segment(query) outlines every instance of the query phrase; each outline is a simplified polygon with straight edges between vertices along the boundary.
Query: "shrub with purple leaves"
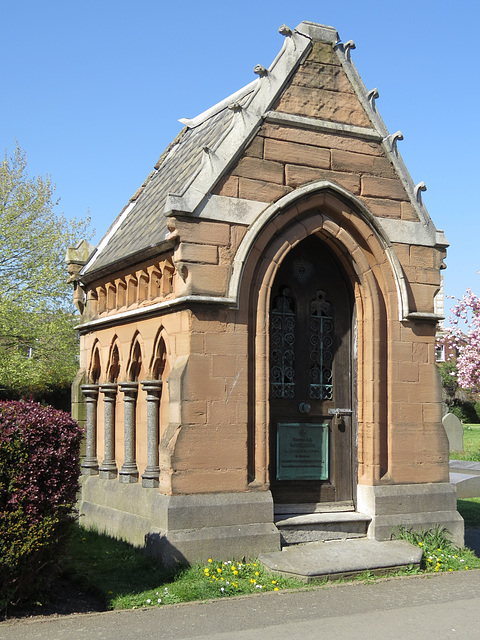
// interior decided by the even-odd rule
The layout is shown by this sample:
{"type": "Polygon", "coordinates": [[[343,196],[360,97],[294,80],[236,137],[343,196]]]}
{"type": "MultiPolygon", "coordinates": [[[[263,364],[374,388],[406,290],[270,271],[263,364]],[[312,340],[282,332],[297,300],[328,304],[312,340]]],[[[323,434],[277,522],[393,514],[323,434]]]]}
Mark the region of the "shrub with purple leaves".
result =
{"type": "Polygon", "coordinates": [[[59,568],[70,522],[73,516],[78,488],[80,443],[84,433],[69,414],[34,402],[10,401],[0,403],[0,606],[35,598],[55,576],[59,568]]]}

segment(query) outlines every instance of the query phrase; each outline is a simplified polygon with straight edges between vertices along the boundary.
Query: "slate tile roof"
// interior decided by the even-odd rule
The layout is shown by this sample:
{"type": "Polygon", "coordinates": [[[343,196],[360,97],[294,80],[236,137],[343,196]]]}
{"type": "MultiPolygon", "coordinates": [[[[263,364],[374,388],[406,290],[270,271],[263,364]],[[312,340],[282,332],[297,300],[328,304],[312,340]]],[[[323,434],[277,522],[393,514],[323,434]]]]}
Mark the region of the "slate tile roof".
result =
{"type": "MultiPolygon", "coordinates": [[[[133,197],[130,203],[118,217],[100,243],[97,253],[82,272],[86,274],[102,270],[109,265],[132,257],[162,243],[168,234],[167,221],[164,210],[168,193],[182,195],[200,169],[204,146],[214,150],[216,145],[228,132],[232,125],[234,113],[228,106],[227,101],[222,101],[220,109],[199,123],[191,127],[185,127],[160,157],[153,171],[133,197]]],[[[245,102],[251,90],[241,98],[240,103],[245,102]]]]}

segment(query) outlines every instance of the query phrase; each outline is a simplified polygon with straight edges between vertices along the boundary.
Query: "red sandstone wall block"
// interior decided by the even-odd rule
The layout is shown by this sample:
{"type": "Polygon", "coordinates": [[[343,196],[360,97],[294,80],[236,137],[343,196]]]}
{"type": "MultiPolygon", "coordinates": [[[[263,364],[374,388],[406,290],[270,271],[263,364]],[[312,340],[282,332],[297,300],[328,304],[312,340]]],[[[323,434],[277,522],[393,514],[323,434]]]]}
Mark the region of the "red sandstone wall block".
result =
{"type": "Polygon", "coordinates": [[[229,424],[217,425],[210,423],[204,425],[182,426],[176,445],[175,471],[184,470],[196,470],[237,469],[247,463],[242,459],[242,453],[246,453],[246,425],[229,424]]]}
{"type": "Polygon", "coordinates": [[[187,262],[195,262],[211,264],[218,264],[218,248],[216,245],[200,244],[181,242],[175,254],[176,260],[187,262]]]}
{"type": "Polygon", "coordinates": [[[435,260],[437,251],[433,247],[428,247],[415,245],[411,245],[410,250],[410,260],[412,265],[418,266],[424,268],[439,268],[435,260]]]}
{"type": "Polygon", "coordinates": [[[186,401],[182,402],[182,422],[190,424],[205,424],[207,420],[207,402],[204,400],[198,400],[196,401],[186,401]]]}
{"type": "Polygon", "coordinates": [[[194,219],[182,220],[176,217],[175,222],[175,226],[181,238],[188,240],[195,239],[195,243],[211,245],[228,245],[230,238],[230,225],[227,223],[216,222],[194,219]]]}
{"type": "Polygon", "coordinates": [[[341,67],[333,64],[323,64],[313,60],[308,60],[301,65],[293,80],[294,84],[299,86],[322,89],[350,94],[354,94],[354,91],[345,73],[341,67]]]}
{"type": "Polygon", "coordinates": [[[229,197],[238,197],[239,189],[239,178],[236,176],[227,175],[227,176],[222,177],[213,190],[213,194],[218,195],[229,197]]]}
{"type": "Polygon", "coordinates": [[[383,156],[384,152],[380,143],[364,141],[346,134],[336,133],[329,133],[314,131],[306,129],[298,129],[293,127],[266,123],[261,129],[258,135],[277,140],[282,140],[330,149],[336,149],[368,155],[383,156]]]}
{"type": "Polygon", "coordinates": [[[411,283],[411,288],[415,306],[415,310],[424,312],[433,313],[434,307],[434,297],[437,291],[437,287],[425,284],[411,283]]]}
{"type": "Polygon", "coordinates": [[[355,95],[300,86],[292,84],[281,97],[275,107],[276,111],[331,121],[351,124],[366,127],[371,127],[371,123],[355,95]]]}
{"type": "Polygon", "coordinates": [[[224,296],[226,292],[226,288],[229,274],[229,265],[213,265],[193,263],[188,264],[187,286],[193,287],[196,294],[206,294],[224,296]]]}
{"type": "Polygon", "coordinates": [[[283,165],[277,162],[251,157],[242,157],[232,172],[232,174],[241,177],[255,179],[261,178],[262,180],[276,184],[283,184],[284,180],[284,174],[283,165]]]}
{"type": "Polygon", "coordinates": [[[312,62],[337,66],[340,66],[340,62],[337,55],[333,48],[329,45],[324,43],[316,42],[313,45],[312,49],[308,56],[307,61],[312,62]]]}
{"type": "Polygon", "coordinates": [[[393,243],[393,247],[398,258],[403,267],[406,268],[410,263],[410,245],[407,244],[393,243]]]}
{"type": "Polygon", "coordinates": [[[399,201],[376,198],[365,198],[364,196],[363,200],[366,206],[374,216],[396,219],[401,219],[401,204],[399,201]]]}
{"type": "Polygon", "coordinates": [[[400,382],[408,382],[417,383],[419,379],[419,366],[417,362],[414,361],[409,363],[407,362],[399,363],[393,367],[394,370],[393,379],[400,382]]]}
{"type": "Polygon", "coordinates": [[[442,407],[441,403],[429,403],[423,405],[423,422],[428,423],[440,423],[442,418],[442,407]]]}
{"type": "MultiPolygon", "coordinates": [[[[293,190],[292,188],[260,180],[245,178],[240,178],[239,183],[239,198],[263,202],[274,202],[288,193],[293,190]]],[[[263,177],[260,173],[258,177],[263,178],[263,177]]]]}
{"type": "Polygon", "coordinates": [[[357,153],[352,153],[347,151],[332,149],[332,169],[342,171],[365,173],[387,178],[397,178],[390,163],[386,157],[379,157],[357,153]]]}
{"type": "Polygon", "coordinates": [[[413,349],[413,360],[420,364],[424,364],[428,363],[429,344],[425,343],[417,343],[412,345],[413,349]]]}
{"type": "Polygon", "coordinates": [[[362,196],[369,197],[377,197],[398,200],[407,200],[407,195],[403,186],[399,179],[376,177],[364,175],[361,179],[361,183],[362,187],[361,192],[362,196]]]}
{"type": "Polygon", "coordinates": [[[249,157],[264,158],[264,141],[262,137],[256,136],[246,149],[244,155],[249,157]]]}
{"type": "Polygon", "coordinates": [[[236,361],[236,355],[216,355],[212,362],[212,375],[216,377],[233,377],[237,374],[236,361]]]}
{"type": "Polygon", "coordinates": [[[300,144],[278,140],[272,140],[267,138],[265,141],[265,159],[286,163],[301,165],[312,167],[330,169],[330,150],[304,144],[300,144]]]}
{"type": "Polygon", "coordinates": [[[223,401],[212,401],[208,403],[207,411],[208,421],[209,425],[216,430],[221,425],[229,425],[237,423],[237,402],[223,401]]]}
{"type": "Polygon", "coordinates": [[[205,346],[206,352],[215,356],[224,354],[226,355],[237,354],[241,355],[246,353],[247,349],[247,339],[245,334],[240,334],[232,332],[224,333],[209,333],[205,335],[205,346]]]}
{"type": "Polygon", "coordinates": [[[247,477],[246,468],[241,469],[227,470],[215,470],[199,471],[195,470],[180,472],[174,472],[171,479],[172,489],[172,494],[210,493],[244,491],[247,486],[247,477]]]}
{"type": "Polygon", "coordinates": [[[411,343],[405,342],[396,341],[392,343],[391,350],[391,361],[395,367],[397,362],[412,362],[413,358],[413,346],[411,343]]]}
{"type": "Polygon", "coordinates": [[[410,202],[401,202],[401,218],[402,220],[419,222],[418,216],[415,210],[410,202]]]}
{"type": "Polygon", "coordinates": [[[360,180],[359,176],[350,173],[313,169],[313,168],[287,164],[285,168],[286,180],[286,184],[290,187],[296,188],[305,184],[322,179],[331,181],[343,187],[355,195],[360,194],[360,180]]]}

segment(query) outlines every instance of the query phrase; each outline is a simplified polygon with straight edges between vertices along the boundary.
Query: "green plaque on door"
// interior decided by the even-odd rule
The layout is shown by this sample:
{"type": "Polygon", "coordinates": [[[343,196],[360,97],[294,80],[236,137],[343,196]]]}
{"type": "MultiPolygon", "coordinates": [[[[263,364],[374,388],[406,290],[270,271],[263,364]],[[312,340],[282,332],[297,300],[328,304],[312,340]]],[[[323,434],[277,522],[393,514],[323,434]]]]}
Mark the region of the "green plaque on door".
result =
{"type": "Polygon", "coordinates": [[[277,480],[328,480],[328,424],[277,423],[277,480]]]}

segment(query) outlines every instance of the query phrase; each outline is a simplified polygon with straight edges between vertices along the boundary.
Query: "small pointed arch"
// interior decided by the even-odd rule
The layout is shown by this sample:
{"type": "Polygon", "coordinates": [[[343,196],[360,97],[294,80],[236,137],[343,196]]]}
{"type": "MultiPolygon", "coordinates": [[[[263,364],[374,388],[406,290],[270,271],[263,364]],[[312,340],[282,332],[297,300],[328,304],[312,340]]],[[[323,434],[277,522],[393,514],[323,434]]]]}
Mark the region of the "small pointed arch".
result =
{"type": "Polygon", "coordinates": [[[90,364],[88,372],[88,376],[90,383],[94,384],[98,384],[101,376],[100,346],[99,340],[96,340],[92,348],[91,355],[90,364]]]}
{"type": "Polygon", "coordinates": [[[127,367],[128,381],[135,382],[139,380],[141,376],[143,359],[142,355],[141,338],[140,333],[137,331],[134,335],[131,344],[129,359],[127,367]]]}
{"type": "Polygon", "coordinates": [[[166,344],[162,333],[164,332],[160,330],[155,341],[155,345],[152,357],[150,369],[151,373],[153,379],[161,379],[165,369],[167,354],[166,344]]]}
{"type": "Polygon", "coordinates": [[[118,345],[118,338],[115,334],[111,344],[107,368],[107,378],[108,382],[113,383],[117,382],[119,378],[121,366],[120,361],[120,353],[118,345]]]}

